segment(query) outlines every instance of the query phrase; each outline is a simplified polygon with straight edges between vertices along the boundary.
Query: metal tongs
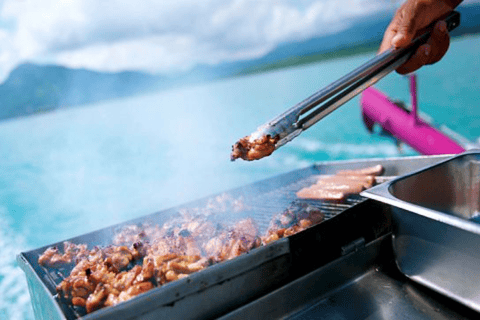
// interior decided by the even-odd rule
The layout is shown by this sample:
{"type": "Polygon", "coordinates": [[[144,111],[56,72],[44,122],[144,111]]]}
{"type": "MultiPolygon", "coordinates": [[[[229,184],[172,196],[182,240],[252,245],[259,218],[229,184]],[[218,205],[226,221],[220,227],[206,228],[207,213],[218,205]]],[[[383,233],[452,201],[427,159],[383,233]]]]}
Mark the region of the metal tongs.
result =
{"type": "MultiPolygon", "coordinates": [[[[396,49],[392,47],[341,78],[320,90],[267,123],[259,127],[256,132],[250,134],[250,141],[258,139],[264,136],[277,137],[277,141],[275,144],[275,150],[291,141],[304,131],[363,91],[406,62],[416,50],[421,45],[427,41],[433,28],[433,23],[425,33],[415,39],[409,47],[396,49]]],[[[460,14],[454,10],[444,19],[447,25],[447,29],[450,31],[456,28],[460,23],[460,14]]]]}

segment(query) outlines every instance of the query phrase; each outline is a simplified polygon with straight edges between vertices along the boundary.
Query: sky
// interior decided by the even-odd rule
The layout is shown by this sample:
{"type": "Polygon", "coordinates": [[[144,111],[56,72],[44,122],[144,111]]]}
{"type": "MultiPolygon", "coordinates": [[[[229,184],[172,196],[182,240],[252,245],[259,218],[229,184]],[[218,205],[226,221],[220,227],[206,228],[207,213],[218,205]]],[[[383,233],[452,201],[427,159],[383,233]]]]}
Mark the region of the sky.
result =
{"type": "Polygon", "coordinates": [[[271,51],[280,43],[303,40],[339,31],[349,27],[354,21],[385,10],[392,11],[402,3],[398,0],[203,0],[177,0],[173,1],[151,0],[123,1],[103,0],[0,0],[0,83],[19,64],[27,62],[62,65],[73,68],[84,68],[101,71],[139,70],[156,74],[169,74],[186,71],[199,64],[213,64],[261,57],[271,51]]]}

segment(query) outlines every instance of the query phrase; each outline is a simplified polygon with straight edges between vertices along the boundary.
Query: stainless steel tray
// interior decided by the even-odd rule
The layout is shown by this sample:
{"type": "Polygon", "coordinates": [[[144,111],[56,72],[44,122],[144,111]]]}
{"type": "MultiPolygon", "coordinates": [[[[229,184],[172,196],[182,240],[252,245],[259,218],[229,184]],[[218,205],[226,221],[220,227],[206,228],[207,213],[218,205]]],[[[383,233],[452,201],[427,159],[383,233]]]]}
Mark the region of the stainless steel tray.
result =
{"type": "Polygon", "coordinates": [[[401,272],[411,279],[459,302],[475,310],[480,312],[480,249],[480,224],[475,221],[479,213],[480,195],[480,154],[478,150],[467,152],[393,180],[363,192],[363,196],[391,205],[393,224],[393,246],[396,262],[401,272]]]}

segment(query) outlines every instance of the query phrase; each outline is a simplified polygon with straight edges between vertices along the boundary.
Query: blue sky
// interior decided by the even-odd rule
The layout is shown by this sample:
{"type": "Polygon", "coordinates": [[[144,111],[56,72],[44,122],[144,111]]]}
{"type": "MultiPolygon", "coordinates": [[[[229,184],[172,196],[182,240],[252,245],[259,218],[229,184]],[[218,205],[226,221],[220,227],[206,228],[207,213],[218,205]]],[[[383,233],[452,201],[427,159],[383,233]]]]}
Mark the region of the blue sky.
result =
{"type": "Polygon", "coordinates": [[[0,0],[0,82],[4,79],[14,67],[23,62],[51,63],[77,68],[85,68],[102,71],[140,70],[152,73],[173,73],[187,70],[198,64],[211,64],[259,57],[269,52],[279,43],[310,38],[338,31],[350,26],[352,22],[380,11],[393,10],[402,3],[397,0],[205,0],[200,1],[186,0],[166,1],[154,0],[122,1],[100,0],[0,0]]]}

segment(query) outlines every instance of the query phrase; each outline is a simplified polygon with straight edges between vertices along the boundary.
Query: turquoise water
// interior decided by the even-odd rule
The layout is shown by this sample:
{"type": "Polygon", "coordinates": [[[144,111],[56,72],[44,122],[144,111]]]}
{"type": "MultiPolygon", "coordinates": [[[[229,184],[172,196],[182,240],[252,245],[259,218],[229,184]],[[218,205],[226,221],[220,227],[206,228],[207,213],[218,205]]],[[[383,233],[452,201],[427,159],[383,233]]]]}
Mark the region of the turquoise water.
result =
{"type": "MultiPolygon", "coordinates": [[[[407,147],[402,154],[389,139],[368,135],[361,120],[358,97],[354,99],[268,158],[254,162],[229,162],[229,154],[233,143],[289,107],[371,58],[371,53],[299,67],[126,99],[95,104],[0,123],[0,253],[0,319],[33,319],[24,273],[15,264],[16,254],[179,204],[326,160],[411,155],[416,153],[407,147]]],[[[444,60],[419,72],[418,77],[420,109],[441,123],[473,140],[480,136],[480,82],[478,73],[480,69],[480,36],[456,39],[444,60]]],[[[408,100],[407,79],[392,73],[376,86],[391,96],[408,100]]]]}

